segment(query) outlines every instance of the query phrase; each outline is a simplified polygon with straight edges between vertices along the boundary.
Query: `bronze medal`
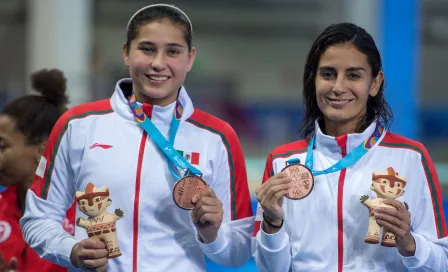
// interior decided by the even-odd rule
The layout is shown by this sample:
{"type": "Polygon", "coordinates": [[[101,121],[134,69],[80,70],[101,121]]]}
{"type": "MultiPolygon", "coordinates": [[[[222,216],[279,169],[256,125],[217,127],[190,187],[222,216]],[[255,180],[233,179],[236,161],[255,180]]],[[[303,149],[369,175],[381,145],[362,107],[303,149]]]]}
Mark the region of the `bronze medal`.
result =
{"type": "Polygon", "coordinates": [[[194,208],[194,204],[192,202],[193,197],[201,193],[205,189],[207,188],[207,184],[201,177],[193,175],[187,175],[175,183],[173,190],[173,198],[175,203],[181,208],[187,210],[191,210],[194,208]]]}
{"type": "Polygon", "coordinates": [[[314,186],[314,177],[312,173],[309,168],[304,165],[300,164],[290,164],[283,169],[282,172],[286,172],[291,179],[292,185],[288,192],[285,196],[290,199],[297,200],[302,199],[308,196],[312,190],[314,186]]]}

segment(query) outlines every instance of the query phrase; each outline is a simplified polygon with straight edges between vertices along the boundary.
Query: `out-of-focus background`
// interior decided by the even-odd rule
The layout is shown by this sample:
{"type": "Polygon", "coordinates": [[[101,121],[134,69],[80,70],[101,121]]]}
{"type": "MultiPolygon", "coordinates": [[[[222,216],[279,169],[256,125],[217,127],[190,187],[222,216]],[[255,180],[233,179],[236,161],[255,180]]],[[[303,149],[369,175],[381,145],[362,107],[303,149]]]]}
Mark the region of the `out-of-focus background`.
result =
{"type": "MultiPolygon", "coordinates": [[[[214,0],[174,0],[165,3],[175,4],[185,11],[193,22],[194,35],[193,42],[198,51],[193,71],[188,76],[185,85],[197,107],[209,112],[229,122],[239,135],[246,157],[251,194],[260,183],[266,157],[275,146],[298,139],[297,131],[302,119],[302,87],[301,80],[305,59],[312,42],[327,25],[344,21],[356,23],[368,30],[376,40],[382,54],[386,79],[386,96],[395,114],[393,131],[424,143],[436,165],[445,198],[448,204],[448,143],[448,82],[447,78],[448,52],[448,0],[214,0]]],[[[42,68],[60,68],[67,74],[71,105],[109,97],[117,80],[128,76],[122,60],[121,50],[125,35],[127,21],[136,10],[154,2],[137,0],[0,0],[0,107],[7,101],[30,91],[29,73],[42,68]]],[[[238,269],[224,269],[209,262],[208,271],[256,271],[252,259],[245,267],[238,269]]]]}

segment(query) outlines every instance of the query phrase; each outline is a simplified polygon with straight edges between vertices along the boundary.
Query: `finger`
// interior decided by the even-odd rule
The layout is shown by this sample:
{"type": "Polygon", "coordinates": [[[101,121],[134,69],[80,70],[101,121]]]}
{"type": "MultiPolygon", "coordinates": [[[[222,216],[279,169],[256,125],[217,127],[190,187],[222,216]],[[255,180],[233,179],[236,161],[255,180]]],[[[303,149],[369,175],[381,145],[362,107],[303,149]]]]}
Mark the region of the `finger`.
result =
{"type": "Polygon", "coordinates": [[[102,266],[97,268],[95,271],[98,272],[103,272],[107,270],[108,265],[106,262],[106,264],[102,266]]]}
{"type": "Polygon", "coordinates": [[[219,199],[214,197],[205,196],[201,198],[200,198],[196,204],[196,206],[208,205],[211,206],[217,206],[222,205],[220,200],[219,199]]]}
{"type": "Polygon", "coordinates": [[[102,258],[107,257],[108,253],[108,250],[106,249],[88,249],[82,248],[80,251],[79,255],[82,259],[89,260],[93,260],[102,258]]]}
{"type": "Polygon", "coordinates": [[[108,259],[106,258],[99,258],[101,259],[89,260],[83,260],[83,263],[84,267],[94,270],[100,267],[107,265],[108,261],[108,259]]]}
{"type": "Polygon", "coordinates": [[[378,219],[377,222],[377,223],[385,228],[387,228],[388,231],[392,232],[395,236],[399,238],[404,237],[405,231],[398,227],[393,224],[389,223],[389,222],[378,219]]]}
{"type": "Polygon", "coordinates": [[[218,206],[209,206],[203,205],[198,211],[193,221],[195,222],[193,223],[198,223],[203,215],[207,213],[216,214],[222,213],[222,208],[218,206]]]}
{"type": "Polygon", "coordinates": [[[406,230],[408,227],[408,225],[400,219],[390,215],[374,212],[374,217],[378,220],[384,221],[401,229],[406,230]]]}
{"type": "Polygon", "coordinates": [[[209,187],[208,187],[205,189],[197,195],[193,197],[192,202],[195,204],[200,199],[204,197],[214,197],[216,198],[215,192],[209,187]]]}
{"type": "Polygon", "coordinates": [[[81,242],[81,247],[87,249],[104,249],[106,248],[106,244],[99,237],[95,236],[94,236],[90,238],[81,242]]]}
{"type": "Polygon", "coordinates": [[[217,227],[218,222],[222,221],[222,217],[220,214],[214,213],[206,213],[200,217],[199,222],[203,224],[209,224],[215,227],[217,227]]]}
{"type": "Polygon", "coordinates": [[[216,198],[210,197],[203,197],[197,202],[193,208],[192,213],[192,218],[193,222],[196,222],[198,218],[197,215],[198,212],[201,207],[205,205],[208,206],[218,206],[220,211],[222,208],[222,204],[220,200],[216,198]]]}
{"type": "Polygon", "coordinates": [[[390,205],[394,207],[401,212],[406,212],[407,210],[402,202],[396,200],[390,199],[386,199],[382,202],[385,204],[390,205]]]}
{"type": "Polygon", "coordinates": [[[400,220],[405,222],[409,222],[410,220],[410,213],[408,217],[407,213],[409,213],[406,211],[402,212],[392,208],[376,208],[373,212],[383,214],[398,218],[400,220]]]}
{"type": "Polygon", "coordinates": [[[286,184],[290,182],[291,181],[289,177],[285,173],[281,173],[284,174],[278,177],[274,176],[270,178],[267,182],[263,183],[259,190],[258,195],[262,196],[261,197],[266,194],[267,191],[273,186],[279,185],[282,184],[286,184]]]}
{"type": "Polygon", "coordinates": [[[285,173],[281,173],[284,175],[278,176],[274,176],[276,177],[269,181],[272,185],[276,185],[289,183],[291,181],[291,177],[287,174],[285,173]]]}
{"type": "Polygon", "coordinates": [[[274,186],[272,186],[265,196],[266,201],[270,202],[271,201],[278,201],[278,199],[284,194],[280,195],[277,193],[280,191],[288,191],[290,187],[290,186],[289,182],[288,184],[281,184],[274,186]]]}

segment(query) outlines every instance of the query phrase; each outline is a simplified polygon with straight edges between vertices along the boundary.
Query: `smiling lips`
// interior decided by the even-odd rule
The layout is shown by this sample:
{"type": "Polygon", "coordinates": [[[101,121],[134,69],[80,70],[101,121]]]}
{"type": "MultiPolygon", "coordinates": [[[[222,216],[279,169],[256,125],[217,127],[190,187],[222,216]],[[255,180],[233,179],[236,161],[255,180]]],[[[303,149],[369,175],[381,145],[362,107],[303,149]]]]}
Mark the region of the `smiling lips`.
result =
{"type": "Polygon", "coordinates": [[[344,105],[352,101],[354,99],[334,99],[326,97],[327,101],[328,100],[330,104],[340,106],[344,105]]]}
{"type": "Polygon", "coordinates": [[[154,82],[154,81],[160,83],[165,81],[169,79],[171,77],[166,76],[156,75],[145,75],[147,78],[154,82]]]}

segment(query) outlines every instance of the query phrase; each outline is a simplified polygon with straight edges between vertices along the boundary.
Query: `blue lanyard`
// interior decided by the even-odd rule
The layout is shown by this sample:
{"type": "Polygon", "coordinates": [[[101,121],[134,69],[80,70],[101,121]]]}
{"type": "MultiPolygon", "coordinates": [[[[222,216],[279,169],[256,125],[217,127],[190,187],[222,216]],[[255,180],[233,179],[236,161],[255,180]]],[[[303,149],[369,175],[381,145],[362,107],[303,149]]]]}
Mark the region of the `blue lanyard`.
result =
{"type": "MultiPolygon", "coordinates": [[[[377,122],[376,128],[372,134],[369,138],[359,145],[351,152],[344,157],[332,166],[324,170],[318,171],[313,170],[313,166],[314,160],[313,155],[313,151],[315,139],[315,134],[310,140],[308,146],[306,159],[305,164],[312,172],[313,176],[317,176],[332,173],[346,168],[352,165],[358,161],[362,157],[378,142],[383,132],[383,127],[377,122]]],[[[291,159],[291,163],[297,162],[292,160],[291,159]]]]}
{"type": "MultiPolygon", "coordinates": [[[[192,174],[201,176],[202,172],[193,166],[173,148],[175,138],[178,130],[183,112],[183,108],[179,100],[177,100],[173,115],[169,137],[169,143],[156,127],[150,119],[146,115],[143,110],[143,105],[137,102],[134,94],[128,99],[128,104],[137,121],[141,126],[153,140],[158,147],[177,168],[185,171],[185,175],[192,174]]],[[[178,180],[182,177],[177,175],[168,161],[168,166],[169,170],[175,179],[178,180]]]]}

